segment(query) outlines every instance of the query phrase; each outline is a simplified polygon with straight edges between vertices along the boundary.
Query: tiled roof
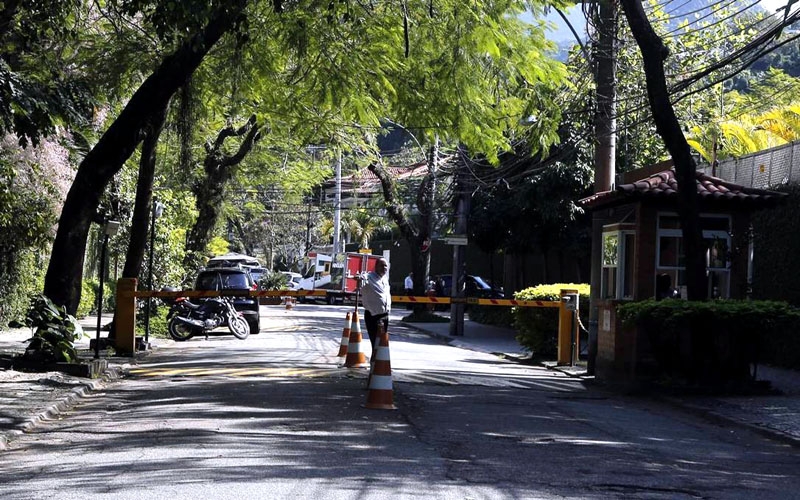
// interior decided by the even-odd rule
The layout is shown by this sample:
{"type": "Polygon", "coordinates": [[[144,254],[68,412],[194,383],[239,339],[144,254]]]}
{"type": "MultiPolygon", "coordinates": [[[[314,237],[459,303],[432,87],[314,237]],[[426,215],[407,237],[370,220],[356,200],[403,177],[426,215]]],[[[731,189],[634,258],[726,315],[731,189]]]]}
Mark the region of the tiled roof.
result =
{"type": "MultiPolygon", "coordinates": [[[[357,189],[361,192],[381,191],[380,182],[375,174],[365,167],[351,175],[343,176],[341,180],[343,190],[348,190],[357,189]]],[[[428,172],[428,167],[426,162],[422,162],[408,166],[389,166],[384,169],[390,174],[393,179],[401,181],[412,179],[422,179],[428,172]]],[[[325,189],[334,189],[336,180],[330,179],[324,182],[325,189]]]]}
{"type": "MultiPolygon", "coordinates": [[[[652,175],[644,179],[627,184],[617,185],[615,190],[598,193],[578,201],[584,208],[592,208],[628,202],[634,199],[659,199],[668,200],[677,198],[678,186],[674,170],[670,169],[652,175]]],[[[704,201],[740,204],[742,203],[760,206],[773,203],[784,197],[785,193],[746,187],[728,182],[718,178],[710,176],[698,171],[696,175],[697,195],[704,201]]]]}

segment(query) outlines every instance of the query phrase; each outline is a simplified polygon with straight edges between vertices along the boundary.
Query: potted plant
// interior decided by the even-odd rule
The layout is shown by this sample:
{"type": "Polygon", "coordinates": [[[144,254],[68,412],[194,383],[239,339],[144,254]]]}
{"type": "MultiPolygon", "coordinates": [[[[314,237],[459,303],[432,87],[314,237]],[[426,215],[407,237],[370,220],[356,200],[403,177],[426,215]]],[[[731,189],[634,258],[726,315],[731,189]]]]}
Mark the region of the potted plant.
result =
{"type": "Polygon", "coordinates": [[[58,307],[48,298],[41,294],[34,297],[25,319],[25,324],[32,329],[32,337],[27,340],[28,345],[24,353],[17,357],[13,364],[14,368],[29,371],[60,371],[79,376],[95,377],[105,369],[106,360],[81,361],[74,345],[75,341],[86,335],[77,320],[67,312],[65,307],[58,307]]]}

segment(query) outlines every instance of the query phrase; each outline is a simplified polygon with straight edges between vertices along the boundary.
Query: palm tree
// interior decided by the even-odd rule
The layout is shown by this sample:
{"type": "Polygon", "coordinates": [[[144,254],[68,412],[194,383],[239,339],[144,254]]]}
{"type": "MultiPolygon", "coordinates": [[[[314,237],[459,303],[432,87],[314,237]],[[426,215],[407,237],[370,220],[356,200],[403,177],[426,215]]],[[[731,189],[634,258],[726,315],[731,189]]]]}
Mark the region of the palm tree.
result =
{"type": "Polygon", "coordinates": [[[392,226],[388,219],[379,215],[375,209],[362,207],[352,209],[346,212],[342,220],[345,232],[354,240],[358,242],[360,248],[369,248],[370,241],[375,234],[390,230],[392,226]]]}
{"type": "Polygon", "coordinates": [[[717,137],[717,159],[742,156],[785,144],[800,139],[800,105],[791,105],[786,107],[776,108],[758,115],[741,115],[736,119],[723,122],[718,126],[712,125],[706,127],[694,126],[690,132],[689,145],[699,153],[710,164],[714,158],[713,150],[715,141],[717,137]]]}

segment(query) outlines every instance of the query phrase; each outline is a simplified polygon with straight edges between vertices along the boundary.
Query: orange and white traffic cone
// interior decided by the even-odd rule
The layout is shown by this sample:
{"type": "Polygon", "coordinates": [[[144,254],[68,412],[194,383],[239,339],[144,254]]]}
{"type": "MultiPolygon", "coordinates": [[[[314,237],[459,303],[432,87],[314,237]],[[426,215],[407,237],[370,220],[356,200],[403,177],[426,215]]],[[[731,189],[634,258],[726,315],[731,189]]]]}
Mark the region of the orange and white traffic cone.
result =
{"type": "Polygon", "coordinates": [[[349,338],[351,334],[351,327],[352,323],[351,312],[347,312],[346,318],[340,345],[339,351],[337,355],[339,357],[343,357],[348,354],[348,350],[349,338]]]}
{"type": "Polygon", "coordinates": [[[344,366],[348,368],[359,367],[363,366],[367,364],[366,355],[365,355],[362,336],[359,317],[357,312],[354,312],[352,320],[352,327],[348,342],[347,354],[344,366]]]}
{"type": "Polygon", "coordinates": [[[375,351],[372,369],[369,377],[368,386],[369,390],[366,403],[363,407],[371,409],[397,409],[393,404],[393,389],[390,360],[388,332],[384,331],[382,323],[379,322],[378,329],[379,344],[375,351]]]}

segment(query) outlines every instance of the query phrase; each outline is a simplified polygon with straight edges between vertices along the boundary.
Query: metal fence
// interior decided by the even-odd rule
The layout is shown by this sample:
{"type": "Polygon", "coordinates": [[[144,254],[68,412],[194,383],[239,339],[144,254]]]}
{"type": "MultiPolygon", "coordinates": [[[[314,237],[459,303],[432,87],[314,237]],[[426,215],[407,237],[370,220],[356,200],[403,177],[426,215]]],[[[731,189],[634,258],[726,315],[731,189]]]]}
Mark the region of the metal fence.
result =
{"type": "MultiPolygon", "coordinates": [[[[724,180],[747,187],[767,189],[790,183],[800,183],[800,141],[787,144],[737,158],[720,161],[716,171],[716,176],[724,180]]],[[[704,165],[698,169],[708,175],[712,175],[712,169],[710,165],[704,165]]]]}

